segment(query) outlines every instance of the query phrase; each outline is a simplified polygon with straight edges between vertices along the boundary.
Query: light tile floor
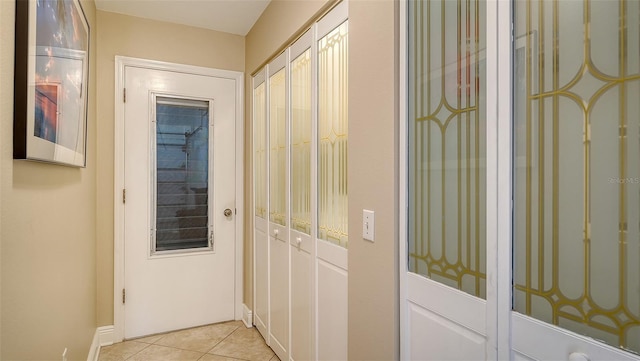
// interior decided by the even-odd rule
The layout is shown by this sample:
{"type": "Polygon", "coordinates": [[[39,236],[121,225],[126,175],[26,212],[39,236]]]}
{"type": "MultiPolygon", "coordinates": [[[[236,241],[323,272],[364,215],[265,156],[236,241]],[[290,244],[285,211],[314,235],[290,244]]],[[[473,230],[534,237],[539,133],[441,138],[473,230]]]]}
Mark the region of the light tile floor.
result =
{"type": "Polygon", "coordinates": [[[255,327],[247,329],[241,321],[227,322],[151,336],[123,342],[101,348],[99,357],[99,361],[186,361],[190,360],[207,361],[233,361],[237,360],[254,361],[280,361],[267,345],[255,327]]]}

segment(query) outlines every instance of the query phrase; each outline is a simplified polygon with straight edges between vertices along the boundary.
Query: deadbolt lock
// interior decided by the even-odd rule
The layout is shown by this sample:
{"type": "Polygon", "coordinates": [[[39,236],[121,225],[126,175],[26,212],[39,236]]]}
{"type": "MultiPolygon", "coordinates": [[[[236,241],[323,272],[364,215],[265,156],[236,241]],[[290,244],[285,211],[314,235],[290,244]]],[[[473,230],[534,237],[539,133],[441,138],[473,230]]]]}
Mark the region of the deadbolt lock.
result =
{"type": "Polygon", "coordinates": [[[224,216],[229,217],[232,215],[232,210],[228,208],[224,210],[224,216]]]}

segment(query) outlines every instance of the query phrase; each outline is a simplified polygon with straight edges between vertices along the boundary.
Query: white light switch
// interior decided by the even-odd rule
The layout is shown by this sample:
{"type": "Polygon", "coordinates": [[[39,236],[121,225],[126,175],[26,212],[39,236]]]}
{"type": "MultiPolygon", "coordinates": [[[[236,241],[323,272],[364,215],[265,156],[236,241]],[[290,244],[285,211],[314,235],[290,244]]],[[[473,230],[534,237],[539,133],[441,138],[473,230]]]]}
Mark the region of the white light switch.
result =
{"type": "Polygon", "coordinates": [[[374,232],[375,228],[374,217],[374,211],[367,210],[363,210],[363,238],[370,241],[374,242],[374,232]]]}

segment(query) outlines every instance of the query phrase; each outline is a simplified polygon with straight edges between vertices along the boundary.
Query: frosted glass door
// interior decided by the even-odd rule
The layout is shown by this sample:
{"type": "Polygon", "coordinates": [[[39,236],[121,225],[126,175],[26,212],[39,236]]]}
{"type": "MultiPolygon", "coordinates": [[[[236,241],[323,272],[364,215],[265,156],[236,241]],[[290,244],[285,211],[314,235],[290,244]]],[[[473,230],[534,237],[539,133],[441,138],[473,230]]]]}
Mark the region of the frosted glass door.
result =
{"type": "Polygon", "coordinates": [[[291,66],[291,194],[291,224],[292,229],[307,235],[311,235],[311,154],[312,124],[311,93],[312,89],[311,78],[311,49],[307,49],[292,61],[291,66]]]}
{"type": "Polygon", "coordinates": [[[270,221],[283,226],[287,226],[286,211],[286,147],[286,129],[285,98],[286,94],[285,89],[285,69],[283,68],[269,78],[269,129],[270,149],[269,153],[270,181],[269,183],[270,221]]]}
{"type": "Polygon", "coordinates": [[[269,162],[270,175],[269,190],[269,216],[270,220],[269,231],[269,277],[270,345],[279,358],[285,360],[289,359],[289,268],[289,216],[287,207],[288,195],[288,159],[287,152],[288,148],[287,109],[287,68],[285,64],[286,57],[284,53],[268,65],[268,81],[269,147],[270,151],[269,162]]]}
{"type": "Polygon", "coordinates": [[[487,92],[486,63],[486,1],[411,1],[407,3],[408,40],[407,178],[408,197],[406,269],[402,270],[406,286],[406,331],[403,335],[403,358],[420,360],[461,359],[486,359],[492,346],[488,327],[493,321],[487,320],[486,207],[486,96],[487,92]]]}
{"type": "Polygon", "coordinates": [[[267,174],[266,123],[265,109],[266,103],[265,83],[263,82],[254,89],[253,101],[254,101],[253,113],[254,125],[254,179],[255,215],[263,219],[267,218],[267,174]]]}
{"type": "Polygon", "coordinates": [[[252,111],[253,119],[254,193],[254,250],[255,254],[254,321],[255,326],[269,343],[269,333],[268,282],[269,252],[267,199],[268,189],[267,158],[268,154],[267,141],[267,121],[265,73],[264,69],[253,78],[253,107],[252,111]]]}
{"type": "Polygon", "coordinates": [[[348,195],[347,172],[348,148],[348,84],[349,64],[348,57],[349,41],[348,8],[346,2],[342,2],[318,22],[312,52],[318,57],[314,65],[317,71],[317,129],[315,142],[316,148],[317,186],[315,192],[317,196],[316,251],[315,263],[316,293],[316,324],[317,358],[323,360],[345,360],[348,356],[348,227],[348,195]]]}
{"type": "MultiPolygon", "coordinates": [[[[598,340],[612,346],[640,353],[640,34],[640,2],[620,0],[602,1],[530,1],[515,1],[514,88],[514,202],[514,310],[521,314],[598,340]]],[[[601,357],[584,350],[593,360],[601,357]]]]}
{"type": "Polygon", "coordinates": [[[410,78],[409,163],[409,271],[429,278],[481,298],[485,297],[486,270],[485,229],[485,157],[485,38],[483,24],[484,5],[482,1],[472,1],[465,4],[446,1],[414,2],[412,9],[410,41],[418,45],[413,50],[410,78]]]}
{"type": "Polygon", "coordinates": [[[348,121],[348,104],[347,100],[348,84],[348,23],[344,22],[318,41],[318,120],[319,138],[318,161],[318,185],[319,219],[318,238],[331,242],[346,248],[348,239],[347,162],[348,121]]]}
{"type": "Polygon", "coordinates": [[[311,34],[307,33],[291,47],[290,62],[291,86],[290,106],[291,122],[291,146],[290,150],[291,164],[290,174],[291,186],[291,237],[290,241],[291,283],[291,360],[313,360],[313,335],[312,331],[313,319],[312,297],[313,293],[313,268],[314,244],[311,237],[312,225],[312,175],[312,81],[311,34]]]}

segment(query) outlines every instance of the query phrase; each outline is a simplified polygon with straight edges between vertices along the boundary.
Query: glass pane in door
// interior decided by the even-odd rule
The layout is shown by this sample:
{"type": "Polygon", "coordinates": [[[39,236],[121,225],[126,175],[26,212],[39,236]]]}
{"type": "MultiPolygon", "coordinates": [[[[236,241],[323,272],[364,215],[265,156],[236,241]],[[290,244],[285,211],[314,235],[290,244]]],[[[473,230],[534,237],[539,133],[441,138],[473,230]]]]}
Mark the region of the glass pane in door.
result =
{"type": "Polygon", "coordinates": [[[311,126],[312,119],[311,106],[311,49],[308,49],[291,62],[291,135],[292,139],[291,150],[291,219],[292,229],[311,235],[311,141],[312,137],[311,126]]]}
{"type": "Polygon", "coordinates": [[[283,68],[270,77],[269,90],[269,124],[270,154],[269,171],[270,178],[269,189],[270,187],[269,209],[271,222],[286,226],[287,222],[286,215],[286,143],[285,84],[285,69],[283,68]]]}
{"type": "Polygon", "coordinates": [[[158,97],[156,101],[156,123],[155,176],[155,227],[154,247],[155,251],[166,251],[202,248],[209,246],[209,165],[209,102],[158,97]]]}
{"type": "Polygon", "coordinates": [[[535,1],[515,1],[514,86],[515,93],[514,104],[514,307],[516,311],[622,348],[640,352],[640,2],[635,0],[535,1]]]}
{"type": "Polygon", "coordinates": [[[485,116],[486,112],[485,31],[486,1],[470,0],[466,1],[410,1],[408,5],[409,19],[409,175],[409,271],[416,273],[481,298],[486,298],[485,200],[486,176],[485,116]]]}
{"type": "Polygon", "coordinates": [[[318,127],[319,135],[318,158],[318,238],[338,245],[347,248],[348,238],[348,208],[347,165],[348,121],[348,23],[346,21],[318,41],[318,127]]]}
{"type": "Polygon", "coordinates": [[[254,124],[254,168],[255,216],[266,219],[267,200],[266,199],[266,186],[267,182],[266,175],[267,169],[266,160],[266,102],[265,83],[263,82],[254,89],[254,106],[253,110],[254,124]]]}

